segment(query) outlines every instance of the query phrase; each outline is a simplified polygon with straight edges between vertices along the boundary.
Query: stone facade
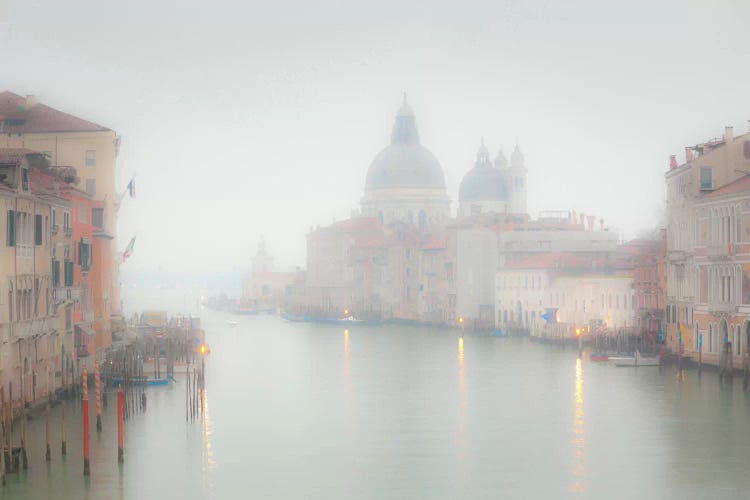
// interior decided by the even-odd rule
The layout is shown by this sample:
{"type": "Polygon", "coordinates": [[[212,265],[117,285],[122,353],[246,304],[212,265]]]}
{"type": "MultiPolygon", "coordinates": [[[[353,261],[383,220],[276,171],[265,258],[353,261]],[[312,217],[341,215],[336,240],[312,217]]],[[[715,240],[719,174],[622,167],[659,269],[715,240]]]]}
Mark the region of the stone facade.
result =
{"type": "Polygon", "coordinates": [[[669,170],[666,174],[668,219],[666,245],[666,301],[667,345],[690,356],[697,356],[699,337],[703,336],[703,361],[717,363],[725,341],[736,339],[741,344],[741,334],[748,316],[741,302],[741,283],[744,279],[743,243],[746,238],[743,227],[746,209],[742,203],[742,193],[749,187],[744,184],[750,164],[750,139],[749,135],[735,136],[732,127],[726,127],[724,137],[686,148],[686,162],[679,166],[673,156],[669,170]]]}

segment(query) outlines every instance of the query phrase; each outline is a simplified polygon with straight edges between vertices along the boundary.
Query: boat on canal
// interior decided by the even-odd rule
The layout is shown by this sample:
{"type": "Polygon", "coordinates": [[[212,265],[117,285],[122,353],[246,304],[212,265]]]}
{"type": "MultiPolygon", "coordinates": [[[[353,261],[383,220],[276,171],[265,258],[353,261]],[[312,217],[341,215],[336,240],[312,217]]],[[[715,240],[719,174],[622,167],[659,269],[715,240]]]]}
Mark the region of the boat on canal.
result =
{"type": "Polygon", "coordinates": [[[611,357],[609,359],[615,366],[622,367],[652,366],[660,366],[660,358],[658,355],[654,356],[644,356],[637,351],[636,351],[633,356],[611,357]]]}
{"type": "MultiPolygon", "coordinates": [[[[157,386],[168,385],[170,379],[165,377],[161,378],[151,378],[144,376],[136,376],[128,378],[127,382],[131,384],[136,385],[157,386]]],[[[114,386],[118,386],[122,384],[124,380],[122,376],[112,376],[112,383],[114,386]]]]}

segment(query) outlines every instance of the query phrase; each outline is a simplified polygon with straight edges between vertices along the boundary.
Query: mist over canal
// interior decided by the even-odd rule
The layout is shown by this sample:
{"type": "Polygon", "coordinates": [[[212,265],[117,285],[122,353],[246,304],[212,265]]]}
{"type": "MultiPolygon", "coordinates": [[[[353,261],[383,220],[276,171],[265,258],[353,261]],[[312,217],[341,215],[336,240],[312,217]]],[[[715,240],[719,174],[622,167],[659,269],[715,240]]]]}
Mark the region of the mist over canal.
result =
{"type": "Polygon", "coordinates": [[[196,308],[196,300],[179,292],[139,291],[129,298],[134,307],[200,314],[212,352],[207,361],[206,419],[186,423],[184,382],[148,389],[148,410],[125,421],[125,465],[116,464],[117,445],[112,394],[104,414],[104,432],[99,436],[92,430],[92,469],[90,482],[81,477],[80,405],[69,405],[68,456],[63,463],[59,451],[59,429],[53,428],[53,458],[49,468],[44,461],[44,419],[35,417],[29,428],[30,467],[26,480],[10,474],[5,498],[435,498],[513,498],[738,498],[750,485],[745,465],[750,461],[750,439],[745,431],[750,411],[750,401],[738,383],[721,386],[715,373],[678,372],[672,367],[617,368],[579,359],[576,350],[532,343],[527,339],[501,339],[449,330],[397,326],[361,327],[291,323],[266,315],[242,317],[196,308]]]}

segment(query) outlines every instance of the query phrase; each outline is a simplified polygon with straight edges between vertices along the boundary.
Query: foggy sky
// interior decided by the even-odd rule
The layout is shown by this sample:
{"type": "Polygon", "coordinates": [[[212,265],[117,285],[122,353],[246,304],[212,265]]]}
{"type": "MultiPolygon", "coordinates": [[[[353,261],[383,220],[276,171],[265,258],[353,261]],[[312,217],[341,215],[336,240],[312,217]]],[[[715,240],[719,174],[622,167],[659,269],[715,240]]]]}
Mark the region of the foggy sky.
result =
{"type": "Polygon", "coordinates": [[[422,143],[436,155],[444,169],[455,213],[459,181],[472,164],[482,136],[493,156],[501,146],[508,157],[517,139],[527,162],[529,210],[572,209],[606,219],[604,223],[628,238],[659,223],[665,196],[664,178],[670,153],[684,159],[683,147],[721,135],[725,125],[735,125],[735,135],[746,132],[750,109],[747,22],[750,10],[744,2],[538,2],[239,2],[131,1],[127,2],[0,0],[0,90],[37,95],[40,101],[115,129],[123,137],[117,172],[120,189],[137,173],[137,199],[125,201],[120,213],[118,246],[123,249],[131,235],[138,235],[135,253],[123,269],[220,270],[244,268],[261,234],[280,266],[304,265],[306,233],[311,226],[343,219],[360,203],[368,165],[389,140],[391,123],[405,91],[415,111],[422,143]]]}

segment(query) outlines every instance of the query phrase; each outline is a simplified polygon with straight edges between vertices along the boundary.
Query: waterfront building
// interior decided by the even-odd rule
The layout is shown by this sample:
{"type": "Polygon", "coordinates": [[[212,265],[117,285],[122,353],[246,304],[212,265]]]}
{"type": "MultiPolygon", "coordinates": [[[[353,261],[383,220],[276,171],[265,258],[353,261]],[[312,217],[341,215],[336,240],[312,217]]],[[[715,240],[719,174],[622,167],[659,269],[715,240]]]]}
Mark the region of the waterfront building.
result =
{"type": "Polygon", "coordinates": [[[285,272],[276,270],[274,266],[274,259],[267,251],[265,242],[262,238],[258,244],[256,253],[251,259],[250,270],[243,276],[242,291],[240,306],[252,310],[262,308],[277,307],[287,305],[293,296],[290,287],[297,277],[297,272],[285,272]]]}
{"type": "Polygon", "coordinates": [[[744,181],[750,168],[750,137],[746,134],[735,137],[733,127],[726,127],[722,138],[715,139],[686,148],[685,164],[679,165],[674,155],[670,161],[670,170],[666,173],[668,218],[666,248],[666,267],[667,285],[665,314],[667,326],[666,343],[675,351],[682,350],[687,356],[697,356],[699,337],[703,336],[703,361],[717,362],[725,339],[730,341],[741,332],[749,315],[743,305],[742,292],[746,276],[743,264],[744,241],[750,239],[743,231],[746,208],[740,201],[744,181]]]}
{"type": "Polygon", "coordinates": [[[569,253],[547,253],[529,257],[510,263],[496,273],[496,302],[497,317],[496,324],[498,328],[527,333],[533,336],[553,338],[574,338],[576,330],[603,333],[633,333],[636,321],[632,274],[629,269],[620,269],[613,260],[592,260],[588,256],[569,253]]]}
{"type": "Polygon", "coordinates": [[[618,253],[632,268],[636,315],[636,326],[639,334],[650,341],[657,342],[660,329],[664,335],[665,302],[666,284],[665,268],[666,230],[662,229],[652,239],[646,238],[632,240],[620,246],[618,253]]]}
{"type": "Polygon", "coordinates": [[[467,326],[482,328],[491,328],[495,322],[495,272],[498,268],[497,233],[488,228],[478,227],[460,227],[455,229],[456,237],[456,285],[457,289],[456,300],[456,313],[467,326]]]}
{"type": "MultiPolygon", "coordinates": [[[[61,235],[58,229],[53,235],[53,211],[60,210],[64,220],[69,220],[69,203],[53,190],[49,189],[48,179],[62,180],[50,166],[48,158],[43,154],[25,149],[0,148],[0,230],[5,237],[0,249],[0,382],[8,395],[14,386],[14,405],[43,399],[63,382],[63,335],[70,331],[71,311],[56,285],[60,273],[59,266],[53,267],[53,256],[70,255],[70,232],[65,225],[61,235]]],[[[72,281],[71,269],[65,265],[65,279],[72,281]]]]}
{"type": "MultiPolygon", "coordinates": [[[[694,213],[696,233],[693,259],[696,289],[694,293],[694,324],[692,330],[686,330],[684,335],[691,338],[682,340],[693,357],[697,351],[698,335],[703,335],[703,361],[718,363],[726,341],[731,343],[732,364],[736,367],[741,366],[742,358],[748,356],[750,344],[750,177],[746,175],[705,194],[695,200],[694,213]]],[[[749,145],[744,147],[745,152],[750,150],[749,145]]]]}
{"type": "MultiPolygon", "coordinates": [[[[6,91],[0,93],[0,148],[24,148],[43,153],[49,158],[52,165],[63,165],[73,167],[80,179],[80,186],[92,199],[100,203],[103,212],[102,229],[108,235],[116,235],[117,210],[120,197],[115,188],[115,167],[120,141],[119,136],[111,129],[55,109],[40,102],[33,96],[22,96],[6,91]]],[[[109,255],[101,256],[108,260],[109,289],[104,292],[101,298],[104,310],[119,320],[121,312],[119,293],[119,275],[120,255],[116,252],[114,241],[109,244],[109,255]]]]}

